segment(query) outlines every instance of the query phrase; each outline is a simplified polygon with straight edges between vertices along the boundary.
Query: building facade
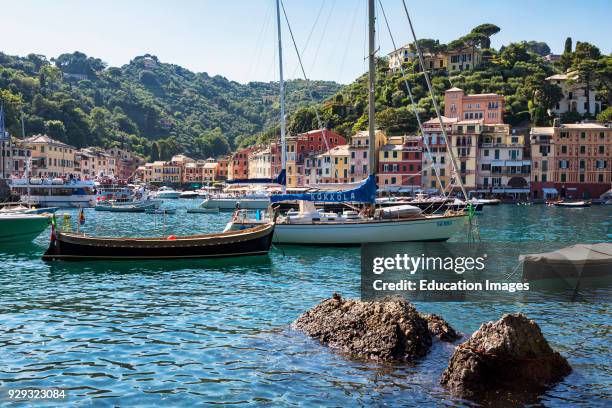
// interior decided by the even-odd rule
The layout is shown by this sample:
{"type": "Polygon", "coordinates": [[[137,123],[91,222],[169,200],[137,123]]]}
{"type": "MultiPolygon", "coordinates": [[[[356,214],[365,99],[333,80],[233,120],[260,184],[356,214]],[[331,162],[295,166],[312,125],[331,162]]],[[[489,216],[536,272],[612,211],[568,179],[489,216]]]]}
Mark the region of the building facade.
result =
{"type": "Polygon", "coordinates": [[[377,180],[378,188],[383,191],[402,191],[406,192],[411,191],[420,190],[422,181],[421,179],[422,159],[422,138],[419,136],[397,136],[388,138],[387,144],[381,147],[378,153],[378,165],[377,180]]]}
{"type": "Polygon", "coordinates": [[[492,93],[486,94],[481,94],[465,95],[463,89],[454,87],[445,91],[445,107],[444,116],[448,118],[455,118],[458,120],[481,120],[486,124],[503,123],[504,101],[504,96],[492,93]]]}
{"type": "Polygon", "coordinates": [[[537,199],[549,199],[557,197],[566,198],[596,198],[610,189],[611,182],[612,140],[612,129],[598,124],[566,124],[554,127],[537,127],[531,129],[531,154],[533,163],[531,175],[531,188],[532,196],[537,199]]]}
{"type": "Polygon", "coordinates": [[[587,91],[585,84],[577,81],[579,76],[573,72],[569,72],[565,74],[557,74],[546,78],[547,81],[560,87],[563,95],[562,99],[555,106],[550,113],[557,116],[568,112],[576,112],[583,116],[587,114],[594,116],[601,112],[601,102],[596,99],[596,89],[593,87],[587,91]]]}
{"type": "Polygon", "coordinates": [[[65,178],[74,177],[78,178],[80,173],[75,163],[75,156],[76,148],[57,140],[55,140],[46,135],[36,135],[25,139],[24,146],[31,150],[32,164],[32,175],[39,177],[50,178],[61,177],[65,178]]]}
{"type": "Polygon", "coordinates": [[[531,160],[525,158],[525,139],[523,135],[511,133],[509,124],[497,124],[495,125],[483,125],[478,145],[477,192],[481,193],[525,195],[529,194],[531,160]]]}

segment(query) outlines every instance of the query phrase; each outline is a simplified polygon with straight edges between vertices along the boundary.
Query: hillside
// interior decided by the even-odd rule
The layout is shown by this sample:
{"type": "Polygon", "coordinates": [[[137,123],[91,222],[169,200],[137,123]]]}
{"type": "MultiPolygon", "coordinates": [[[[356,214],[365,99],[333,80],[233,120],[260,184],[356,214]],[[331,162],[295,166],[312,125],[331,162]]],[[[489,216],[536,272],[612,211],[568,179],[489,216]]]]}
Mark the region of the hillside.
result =
{"type": "MultiPolygon", "coordinates": [[[[515,126],[550,125],[553,118],[548,116],[547,110],[555,106],[562,95],[559,87],[545,80],[550,75],[571,69],[578,73],[580,79],[597,93],[598,98],[603,101],[603,109],[612,103],[612,56],[602,54],[597,47],[585,42],[577,42],[574,49],[570,37],[566,43],[567,49],[556,64],[547,61],[542,57],[551,51],[545,43],[533,41],[507,44],[498,50],[484,47],[489,45],[488,37],[477,33],[482,27],[491,30],[492,25],[483,24],[465,36],[448,44],[440,44],[438,40],[426,39],[420,40],[425,52],[433,52],[474,44],[482,48],[483,62],[475,70],[448,72],[444,70],[431,70],[430,75],[442,112],[444,108],[444,91],[454,86],[462,88],[466,93],[497,93],[505,95],[505,121],[515,126]]],[[[417,124],[401,72],[390,72],[386,58],[379,58],[377,62],[376,103],[376,126],[392,134],[398,134],[417,131],[417,124]]],[[[348,136],[359,130],[367,129],[367,75],[363,75],[352,83],[344,87],[318,107],[326,127],[348,136]]],[[[418,68],[418,63],[404,63],[406,76],[421,117],[426,120],[436,116],[424,77],[418,68]]],[[[314,107],[300,109],[290,116],[289,129],[294,132],[303,132],[316,126],[314,107]]],[[[569,113],[560,118],[565,123],[573,122],[583,119],[575,113],[569,113]]],[[[602,120],[612,117],[611,108],[598,117],[602,120]]]]}
{"type": "MultiPolygon", "coordinates": [[[[163,159],[182,151],[199,157],[226,153],[245,138],[274,125],[279,113],[278,82],[241,84],[222,77],[192,72],[177,65],[162,63],[154,56],[146,55],[137,57],[122,67],[108,67],[99,59],[75,52],[48,61],[46,56],[31,54],[24,58],[0,53],[0,97],[7,113],[7,127],[12,134],[21,135],[20,112],[24,112],[26,134],[44,133],[76,146],[97,145],[101,146],[124,145],[148,156],[155,149],[163,159]]],[[[288,112],[311,103],[305,81],[296,80],[286,83],[288,112]]],[[[341,86],[331,81],[312,81],[313,97],[320,101],[336,92],[341,86]]]]}

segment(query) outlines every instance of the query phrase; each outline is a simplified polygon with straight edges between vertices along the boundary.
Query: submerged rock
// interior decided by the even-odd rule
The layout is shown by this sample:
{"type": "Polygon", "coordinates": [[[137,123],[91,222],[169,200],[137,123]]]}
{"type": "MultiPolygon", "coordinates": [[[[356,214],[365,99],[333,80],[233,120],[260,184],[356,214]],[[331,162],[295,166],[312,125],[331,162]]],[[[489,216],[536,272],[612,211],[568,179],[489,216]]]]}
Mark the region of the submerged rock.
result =
{"type": "Polygon", "coordinates": [[[426,314],[422,313],[421,316],[426,320],[428,325],[428,329],[433,336],[437,337],[440,341],[452,342],[462,337],[462,336],[455,331],[443,318],[438,315],[434,314],[426,314]]]}
{"type": "MultiPolygon", "coordinates": [[[[293,323],[292,327],[317,339],[322,343],[355,357],[381,361],[410,361],[423,356],[427,353],[432,343],[432,334],[428,327],[428,321],[406,300],[398,298],[377,302],[367,302],[349,299],[342,299],[337,293],[330,297],[302,315],[293,323]]],[[[440,318],[436,316],[447,327],[454,333],[453,329],[440,318]]]]}
{"type": "Polygon", "coordinates": [[[514,391],[522,393],[539,390],[559,381],[572,371],[566,359],[552,349],[542,334],[538,325],[533,321],[520,314],[505,314],[499,321],[485,323],[468,340],[457,347],[450,360],[448,368],[442,373],[441,384],[449,388],[453,394],[466,398],[485,398],[491,394],[506,395],[514,391]]]}

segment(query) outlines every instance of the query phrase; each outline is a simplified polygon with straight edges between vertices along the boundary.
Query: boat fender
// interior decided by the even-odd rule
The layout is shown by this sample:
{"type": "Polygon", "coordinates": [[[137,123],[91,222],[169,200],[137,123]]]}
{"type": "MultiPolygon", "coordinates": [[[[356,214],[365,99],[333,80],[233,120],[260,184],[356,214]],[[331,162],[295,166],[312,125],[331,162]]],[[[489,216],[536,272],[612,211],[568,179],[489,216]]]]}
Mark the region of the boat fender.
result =
{"type": "Polygon", "coordinates": [[[176,240],[176,236],[174,235],[169,235],[167,238],[167,240],[176,240]]]}

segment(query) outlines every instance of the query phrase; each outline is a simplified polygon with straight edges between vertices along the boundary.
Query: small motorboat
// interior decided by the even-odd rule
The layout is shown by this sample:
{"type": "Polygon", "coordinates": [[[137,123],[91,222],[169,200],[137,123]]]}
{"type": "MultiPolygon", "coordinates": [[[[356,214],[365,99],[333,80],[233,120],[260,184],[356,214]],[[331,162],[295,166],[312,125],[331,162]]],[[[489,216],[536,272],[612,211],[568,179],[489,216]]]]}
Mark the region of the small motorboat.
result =
{"type": "Polygon", "coordinates": [[[96,260],[177,259],[232,257],[252,255],[263,255],[268,253],[271,246],[275,226],[273,221],[265,224],[243,230],[218,233],[184,236],[150,237],[98,237],[75,233],[53,230],[50,244],[42,259],[46,261],[63,260],[96,260]]]}
{"type": "Polygon", "coordinates": [[[556,202],[552,204],[557,207],[574,208],[584,208],[592,206],[590,201],[572,201],[574,202],[558,201],[560,202],[556,202]]]}
{"type": "Polygon", "coordinates": [[[157,192],[155,196],[159,199],[178,199],[180,196],[180,192],[166,186],[162,186],[157,192]]]}
{"type": "Polygon", "coordinates": [[[198,197],[198,193],[195,191],[184,191],[179,194],[179,198],[194,198],[198,197]]]}
{"type": "Polygon", "coordinates": [[[176,208],[157,209],[153,208],[150,208],[145,210],[145,213],[150,214],[165,214],[163,215],[170,214],[175,214],[176,212],[176,208]]]}

